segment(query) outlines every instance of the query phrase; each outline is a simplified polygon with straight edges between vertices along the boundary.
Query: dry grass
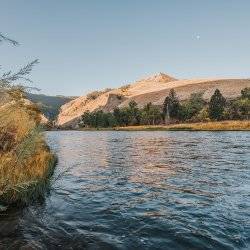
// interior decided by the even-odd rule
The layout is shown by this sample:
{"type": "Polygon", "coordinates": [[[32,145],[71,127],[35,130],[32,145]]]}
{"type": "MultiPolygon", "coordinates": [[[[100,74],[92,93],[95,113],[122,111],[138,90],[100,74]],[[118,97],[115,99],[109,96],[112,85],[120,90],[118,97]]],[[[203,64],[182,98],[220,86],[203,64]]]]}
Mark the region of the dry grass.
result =
{"type": "Polygon", "coordinates": [[[232,121],[220,121],[214,122],[192,123],[186,123],[170,125],[165,125],[147,126],[149,125],[143,126],[136,126],[122,127],[118,127],[114,128],[115,130],[122,131],[131,131],[152,130],[178,130],[209,131],[250,131],[250,121],[248,120],[243,121],[239,120],[234,120],[232,121]]]}
{"type": "Polygon", "coordinates": [[[23,106],[18,104],[14,104],[4,107],[0,107],[0,201],[6,203],[26,203],[35,198],[43,194],[48,178],[52,174],[55,159],[46,145],[43,136],[39,127],[39,117],[36,112],[32,108],[23,106]]]}

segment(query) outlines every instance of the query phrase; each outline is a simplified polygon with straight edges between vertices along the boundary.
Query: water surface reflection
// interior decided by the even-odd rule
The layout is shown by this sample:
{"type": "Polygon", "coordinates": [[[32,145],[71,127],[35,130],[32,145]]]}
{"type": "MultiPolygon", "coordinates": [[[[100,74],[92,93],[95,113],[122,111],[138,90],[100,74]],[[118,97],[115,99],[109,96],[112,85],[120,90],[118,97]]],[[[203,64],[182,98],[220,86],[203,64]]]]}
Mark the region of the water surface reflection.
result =
{"type": "Polygon", "coordinates": [[[0,215],[0,248],[6,248],[15,249],[24,246],[36,249],[56,249],[60,248],[69,249],[235,249],[246,249],[250,247],[250,213],[250,174],[249,163],[250,135],[246,132],[194,132],[88,132],[67,131],[63,132],[49,132],[47,136],[49,144],[58,155],[59,160],[51,190],[44,201],[33,205],[25,209],[9,211],[0,215]]]}

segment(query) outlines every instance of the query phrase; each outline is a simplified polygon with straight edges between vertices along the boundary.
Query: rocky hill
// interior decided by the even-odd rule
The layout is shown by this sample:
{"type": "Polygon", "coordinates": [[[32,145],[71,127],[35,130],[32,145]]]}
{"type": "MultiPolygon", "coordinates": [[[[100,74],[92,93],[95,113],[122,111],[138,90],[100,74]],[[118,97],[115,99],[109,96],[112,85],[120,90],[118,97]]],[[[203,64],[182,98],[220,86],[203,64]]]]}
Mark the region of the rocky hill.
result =
{"type": "Polygon", "coordinates": [[[131,100],[135,100],[138,104],[141,107],[151,101],[154,105],[162,105],[165,98],[173,87],[177,93],[180,100],[184,100],[188,98],[191,93],[204,91],[204,98],[209,99],[214,92],[216,88],[220,89],[223,95],[228,98],[233,98],[239,96],[242,89],[246,87],[250,87],[250,79],[222,79],[216,78],[212,79],[198,79],[178,80],[165,74],[161,73],[160,74],[144,79],[135,82],[116,89],[101,91],[96,91],[85,96],[82,96],[71,101],[62,106],[57,121],[57,125],[62,127],[75,126],[83,113],[87,111],[103,110],[105,112],[112,112],[115,107],[122,107],[127,105],[131,100]]]}

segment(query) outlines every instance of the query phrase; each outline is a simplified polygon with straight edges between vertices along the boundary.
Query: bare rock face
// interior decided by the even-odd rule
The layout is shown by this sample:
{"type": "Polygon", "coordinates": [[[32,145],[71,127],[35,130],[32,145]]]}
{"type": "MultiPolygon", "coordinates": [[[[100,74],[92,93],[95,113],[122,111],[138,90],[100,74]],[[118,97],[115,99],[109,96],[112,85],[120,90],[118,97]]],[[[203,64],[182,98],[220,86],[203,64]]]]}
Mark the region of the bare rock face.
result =
{"type": "Polygon", "coordinates": [[[155,82],[159,83],[163,82],[164,83],[173,81],[178,80],[168,75],[161,72],[158,74],[145,79],[143,79],[137,82],[155,82]]]}
{"type": "Polygon", "coordinates": [[[200,92],[204,92],[204,99],[209,99],[214,92],[216,88],[220,89],[223,95],[228,98],[234,98],[240,95],[241,90],[246,87],[250,87],[250,79],[217,79],[219,78],[211,79],[195,79],[179,80],[160,72],[159,74],[143,79],[119,88],[108,91],[101,92],[97,95],[92,95],[82,96],[62,106],[57,121],[57,125],[61,127],[65,127],[69,126],[74,127],[78,124],[80,118],[86,110],[91,112],[93,111],[102,110],[105,112],[112,112],[115,107],[122,107],[127,106],[130,101],[135,100],[138,104],[140,108],[150,102],[155,105],[162,105],[166,96],[169,94],[170,89],[175,89],[180,100],[188,99],[191,93],[200,92]]]}

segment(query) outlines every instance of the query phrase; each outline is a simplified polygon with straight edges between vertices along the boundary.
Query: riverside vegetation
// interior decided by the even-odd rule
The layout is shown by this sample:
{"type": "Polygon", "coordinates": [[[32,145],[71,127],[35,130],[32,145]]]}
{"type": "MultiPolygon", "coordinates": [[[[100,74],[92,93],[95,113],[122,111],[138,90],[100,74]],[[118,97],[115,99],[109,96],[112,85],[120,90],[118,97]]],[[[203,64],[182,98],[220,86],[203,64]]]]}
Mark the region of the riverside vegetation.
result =
{"type": "Polygon", "coordinates": [[[115,108],[113,112],[106,113],[102,111],[86,112],[81,116],[80,127],[85,128],[99,128],[122,127],[126,127],[130,126],[132,130],[137,128],[132,128],[131,126],[140,126],[141,129],[151,126],[152,129],[157,129],[156,125],[169,124],[168,128],[177,129],[188,128],[200,130],[216,130],[227,129],[231,130],[238,129],[249,129],[250,107],[250,88],[246,88],[241,90],[241,96],[235,99],[230,100],[226,100],[221,93],[219,89],[216,89],[210,100],[208,102],[203,99],[203,93],[193,93],[187,101],[180,102],[174,89],[170,90],[169,96],[167,96],[162,106],[162,107],[152,105],[152,103],[149,103],[140,109],[135,101],[131,101],[128,107],[120,108],[115,108]],[[190,124],[193,123],[199,123],[191,126],[186,124],[190,124]],[[179,124],[177,125],[171,126],[171,124],[179,124]],[[231,120],[226,122],[225,120],[231,120]]]}
{"type": "MultiPolygon", "coordinates": [[[[23,87],[11,83],[18,80],[28,80],[27,75],[31,72],[32,68],[37,62],[36,60],[22,68],[16,73],[8,72],[0,76],[0,92],[6,97],[4,102],[0,103],[0,211],[1,205],[10,204],[25,204],[43,195],[47,186],[49,177],[51,176],[55,163],[55,157],[50,151],[45,142],[40,124],[41,120],[41,114],[37,106],[27,101],[24,94],[27,89],[23,87]]],[[[0,34],[0,43],[6,41],[16,46],[18,43],[0,34]]]]}
{"type": "Polygon", "coordinates": [[[45,143],[40,125],[40,116],[38,110],[32,105],[26,105],[21,100],[1,108],[0,109],[0,201],[7,204],[14,203],[26,203],[44,194],[45,189],[49,178],[53,171],[55,159],[48,148],[45,143]]]}

